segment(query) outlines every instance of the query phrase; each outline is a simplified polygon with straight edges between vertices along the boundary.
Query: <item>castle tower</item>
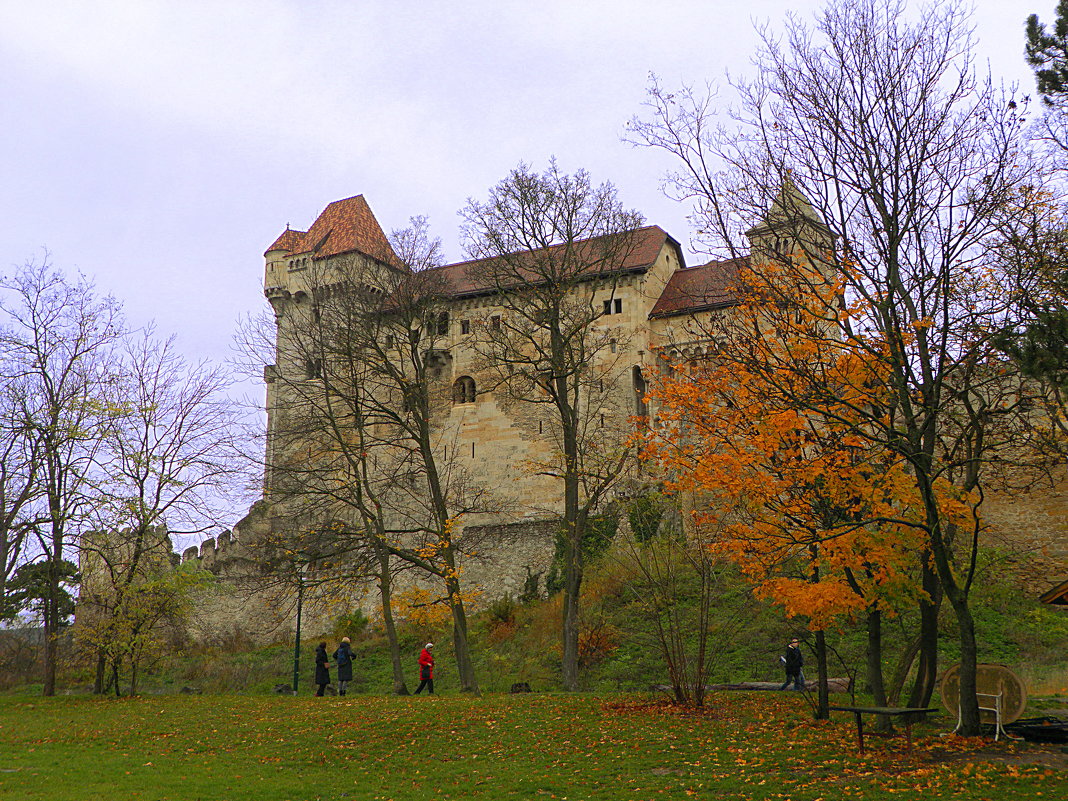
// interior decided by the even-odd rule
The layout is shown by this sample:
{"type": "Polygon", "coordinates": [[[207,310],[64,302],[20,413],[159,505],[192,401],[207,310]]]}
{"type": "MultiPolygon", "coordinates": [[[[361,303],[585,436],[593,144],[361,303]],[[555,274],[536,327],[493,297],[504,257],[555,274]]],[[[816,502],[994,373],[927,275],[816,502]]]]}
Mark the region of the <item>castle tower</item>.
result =
{"type": "Polygon", "coordinates": [[[780,191],[771,204],[763,220],[745,233],[751,244],[753,259],[780,260],[788,257],[801,258],[813,264],[832,266],[834,260],[830,256],[834,246],[834,235],[804,195],[788,176],[780,191]]]}

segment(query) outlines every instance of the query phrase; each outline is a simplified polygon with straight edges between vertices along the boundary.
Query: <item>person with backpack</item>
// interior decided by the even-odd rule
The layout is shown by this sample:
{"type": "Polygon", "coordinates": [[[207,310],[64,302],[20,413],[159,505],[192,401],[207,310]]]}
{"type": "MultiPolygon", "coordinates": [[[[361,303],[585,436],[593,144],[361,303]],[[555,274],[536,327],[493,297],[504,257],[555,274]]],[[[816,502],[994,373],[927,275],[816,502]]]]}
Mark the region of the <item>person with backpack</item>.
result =
{"type": "Polygon", "coordinates": [[[433,674],[434,660],[432,653],[433,646],[433,642],[428,642],[422,650],[419,656],[418,661],[420,668],[420,683],[415,693],[418,696],[425,686],[428,690],[428,694],[434,694],[433,674]]]}
{"type": "Polygon", "coordinates": [[[352,680],[352,655],[351,651],[350,638],[344,637],[338,647],[333,656],[337,668],[338,694],[345,697],[348,683],[352,680]]]}
{"type": "Polygon", "coordinates": [[[793,638],[789,644],[784,655],[779,659],[785,668],[786,679],[780,689],[785,691],[792,682],[796,691],[804,691],[805,687],[802,679],[803,655],[800,649],[800,644],[798,638],[793,638]]]}

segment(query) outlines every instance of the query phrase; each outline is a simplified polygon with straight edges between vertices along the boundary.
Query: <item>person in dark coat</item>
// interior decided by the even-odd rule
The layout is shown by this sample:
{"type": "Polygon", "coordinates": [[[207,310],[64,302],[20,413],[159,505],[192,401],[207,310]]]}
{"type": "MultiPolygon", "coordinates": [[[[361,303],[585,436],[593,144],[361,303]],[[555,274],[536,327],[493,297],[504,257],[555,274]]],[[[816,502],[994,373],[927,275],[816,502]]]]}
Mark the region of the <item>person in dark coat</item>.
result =
{"type": "Polygon", "coordinates": [[[428,694],[434,694],[433,674],[434,660],[432,653],[433,646],[433,642],[428,642],[422,650],[419,657],[418,661],[420,668],[420,683],[415,693],[417,695],[426,687],[428,690],[428,694]]]}
{"type": "Polygon", "coordinates": [[[780,659],[785,668],[786,679],[780,689],[785,691],[792,682],[796,691],[803,691],[805,687],[802,678],[803,656],[798,638],[793,638],[789,644],[784,655],[780,659]]]}
{"type": "Polygon", "coordinates": [[[352,673],[353,671],[350,641],[349,637],[344,637],[338,647],[333,656],[337,668],[338,694],[345,697],[348,683],[352,680],[352,673]]]}
{"type": "Polygon", "coordinates": [[[317,686],[316,696],[324,696],[326,687],[330,682],[329,665],[325,642],[320,642],[315,651],[315,682],[317,686]]]}

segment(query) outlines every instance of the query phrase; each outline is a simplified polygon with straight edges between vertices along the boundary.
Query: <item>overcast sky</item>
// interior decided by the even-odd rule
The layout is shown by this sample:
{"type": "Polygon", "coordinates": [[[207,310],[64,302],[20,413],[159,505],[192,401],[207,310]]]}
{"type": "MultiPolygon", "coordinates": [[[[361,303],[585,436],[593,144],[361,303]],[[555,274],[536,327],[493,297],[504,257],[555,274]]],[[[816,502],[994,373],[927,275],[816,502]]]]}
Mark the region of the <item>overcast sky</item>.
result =
{"type": "MultiPolygon", "coordinates": [[[[654,2],[567,0],[448,2],[385,0],[256,0],[252,2],[119,0],[0,0],[0,272],[50,251],[55,266],[84,272],[122,300],[136,324],[155,319],[192,356],[226,357],[235,319],[262,306],[262,252],[288,224],[305,230],[328,202],[363,193],[386,231],[404,226],[411,215],[427,214],[451,261],[461,259],[457,213],[468,197],[480,197],[522,159],[541,170],[553,154],[568,172],[581,167],[618,185],[623,201],[688,245],[687,210],[661,197],[657,181],[669,164],[662,155],[621,143],[621,127],[640,109],[649,73],[656,72],[668,87],[745,72],[755,43],[753,21],[779,21],[788,8],[806,17],[822,4],[808,0],[658,0],[654,2]]],[[[1024,18],[1033,11],[1049,22],[1055,0],[1033,7],[1023,0],[977,0],[979,57],[997,77],[1034,89],[1022,55],[1024,18]]]]}

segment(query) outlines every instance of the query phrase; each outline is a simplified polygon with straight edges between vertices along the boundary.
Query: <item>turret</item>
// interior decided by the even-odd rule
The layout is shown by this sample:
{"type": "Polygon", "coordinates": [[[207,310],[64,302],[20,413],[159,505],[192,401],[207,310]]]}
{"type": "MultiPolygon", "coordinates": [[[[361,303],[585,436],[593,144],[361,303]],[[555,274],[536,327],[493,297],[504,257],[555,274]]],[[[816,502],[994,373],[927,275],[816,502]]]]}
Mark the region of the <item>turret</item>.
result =
{"type": "Polygon", "coordinates": [[[750,240],[753,256],[757,259],[783,258],[792,255],[801,257],[813,262],[828,263],[827,254],[834,248],[834,235],[804,195],[788,176],[762,221],[747,231],[746,235],[750,240]]]}
{"type": "Polygon", "coordinates": [[[292,230],[288,227],[264,253],[265,261],[264,291],[269,299],[280,290],[285,290],[287,286],[288,257],[297,250],[303,241],[305,232],[292,230]]]}

